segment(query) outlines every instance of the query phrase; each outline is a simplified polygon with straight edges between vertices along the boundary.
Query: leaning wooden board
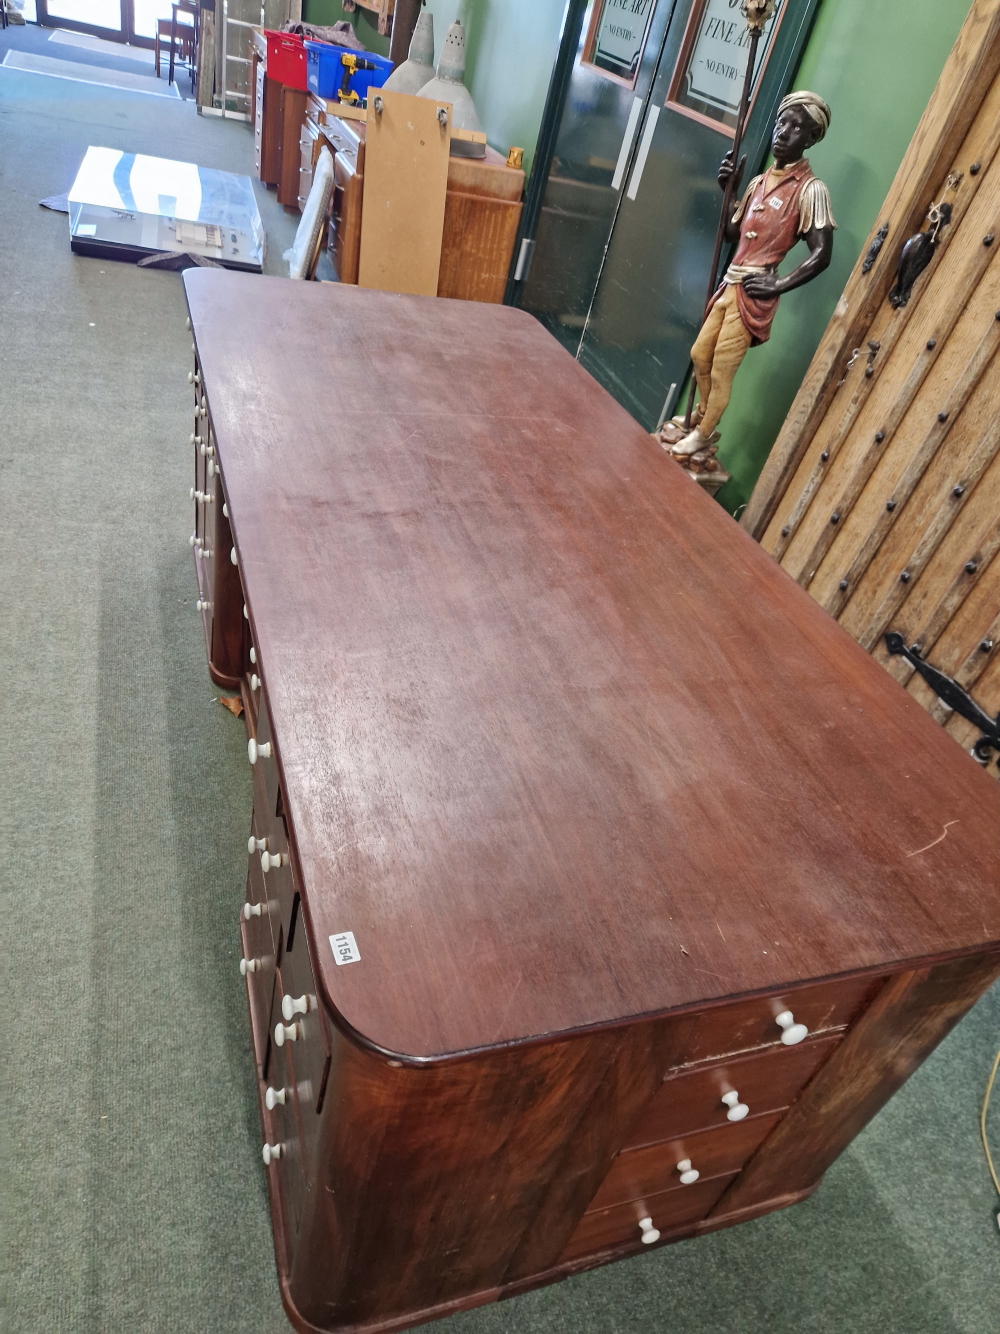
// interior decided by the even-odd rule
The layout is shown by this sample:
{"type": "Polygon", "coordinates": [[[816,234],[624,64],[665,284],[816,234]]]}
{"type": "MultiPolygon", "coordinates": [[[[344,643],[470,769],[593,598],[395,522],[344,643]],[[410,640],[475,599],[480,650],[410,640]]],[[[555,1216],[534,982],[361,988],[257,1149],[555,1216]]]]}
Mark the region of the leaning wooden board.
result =
{"type": "Polygon", "coordinates": [[[1000,972],[1000,792],[902,690],[696,486],[533,319],[514,309],[195,270],[184,277],[197,350],[196,470],[199,578],[213,675],[243,686],[254,766],[246,906],[240,922],[278,1265],[287,1313],[299,1330],[392,1330],[492,1300],[665,1241],[714,1229],[805,1198],[840,1152],[1000,972]]]}
{"type": "Polygon", "coordinates": [[[1000,245],[1000,0],[975,0],[756,488],[741,521],[767,551],[967,749],[972,748],[996,779],[1000,773],[1000,496],[1000,245]],[[911,236],[930,227],[929,201],[940,207],[941,225],[928,265],[912,279],[906,301],[895,288],[898,263],[911,236]]]}

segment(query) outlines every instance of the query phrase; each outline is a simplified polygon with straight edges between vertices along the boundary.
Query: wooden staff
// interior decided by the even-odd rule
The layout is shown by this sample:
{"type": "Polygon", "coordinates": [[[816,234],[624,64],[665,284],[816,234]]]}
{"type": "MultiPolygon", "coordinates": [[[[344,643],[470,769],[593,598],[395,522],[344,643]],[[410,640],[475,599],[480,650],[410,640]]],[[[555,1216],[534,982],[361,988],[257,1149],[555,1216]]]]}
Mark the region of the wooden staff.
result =
{"type": "MultiPolygon", "coordinates": [[[[744,13],[747,18],[750,40],[747,66],[741,98],[738,109],[732,150],[733,168],[725,187],[719,225],[717,231],[702,322],[706,319],[717,287],[717,273],[729,217],[732,209],[732,200],[736,181],[741,178],[745,160],[739,162],[739,154],[747,117],[757,50],[764,25],[771,12],[771,5],[744,5],[744,13]]],[[[690,432],[696,386],[696,379],[692,368],[684,431],[690,432]]]]}

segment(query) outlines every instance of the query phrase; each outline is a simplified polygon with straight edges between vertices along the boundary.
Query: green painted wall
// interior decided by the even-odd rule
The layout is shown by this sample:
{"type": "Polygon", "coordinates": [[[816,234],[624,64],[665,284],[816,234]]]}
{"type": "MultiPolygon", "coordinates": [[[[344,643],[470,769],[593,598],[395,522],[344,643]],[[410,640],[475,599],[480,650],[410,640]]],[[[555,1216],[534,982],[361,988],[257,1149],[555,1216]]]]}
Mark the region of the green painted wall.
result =
{"type": "Polygon", "coordinates": [[[359,9],[352,13],[346,15],[339,0],[303,0],[302,10],[303,21],[319,25],[328,25],[345,20],[352,23],[359,39],[366,49],[382,55],[389,55],[389,38],[378,35],[376,16],[359,9]]]}
{"type": "MultiPolygon", "coordinates": [[[[565,0],[427,0],[426,8],[434,15],[435,57],[439,55],[449,25],[458,18],[466,29],[467,57],[466,82],[473,97],[490,145],[504,153],[514,144],[525,149],[525,170],[530,168],[563,19],[565,0]]],[[[303,10],[306,21],[327,24],[346,18],[353,22],[359,37],[370,50],[388,53],[388,43],[359,13],[345,15],[339,0],[304,0],[303,10]]]]}
{"type": "MultiPolygon", "coordinates": [[[[810,285],[783,296],[768,344],[750,351],[737,376],[732,399],[721,425],[720,457],[733,478],[719,493],[719,501],[732,513],[747,501],[893,178],[969,8],[968,0],[822,0],[816,22],[793,86],[815,90],[831,104],[832,120],[828,136],[808,154],[814,171],[829,185],[837,224],[831,267],[810,285]]],[[[781,268],[785,273],[807,253],[800,245],[781,268]]]]}

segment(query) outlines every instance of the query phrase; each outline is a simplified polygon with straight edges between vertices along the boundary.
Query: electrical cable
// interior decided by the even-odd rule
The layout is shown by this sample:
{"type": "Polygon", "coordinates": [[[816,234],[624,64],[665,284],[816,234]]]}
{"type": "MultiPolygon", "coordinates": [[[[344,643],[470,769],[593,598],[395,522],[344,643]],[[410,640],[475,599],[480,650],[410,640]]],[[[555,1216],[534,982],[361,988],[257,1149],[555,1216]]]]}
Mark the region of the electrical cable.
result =
{"type": "Polygon", "coordinates": [[[998,1051],[987,1083],[980,1118],[980,1128],[982,1141],[991,1177],[998,1194],[1000,1194],[1000,1184],[990,1151],[986,1129],[988,1109],[992,1090],[1000,1062],[1000,1051],[998,1051]]]}

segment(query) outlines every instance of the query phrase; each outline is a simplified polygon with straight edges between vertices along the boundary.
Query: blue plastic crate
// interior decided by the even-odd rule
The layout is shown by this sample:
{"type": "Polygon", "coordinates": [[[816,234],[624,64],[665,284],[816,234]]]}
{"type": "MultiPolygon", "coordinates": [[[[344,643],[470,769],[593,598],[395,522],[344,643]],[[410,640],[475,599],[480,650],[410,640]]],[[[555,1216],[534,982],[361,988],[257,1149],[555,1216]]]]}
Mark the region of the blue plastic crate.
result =
{"type": "Polygon", "coordinates": [[[341,87],[344,70],[341,60],[342,54],[355,55],[376,65],[376,70],[357,70],[349,79],[348,90],[356,93],[359,99],[366,100],[369,87],[380,87],[392,72],[393,62],[387,58],[371,52],[355,52],[329,44],[305,40],[307,56],[307,84],[310,91],[323,99],[336,100],[341,87]]]}

